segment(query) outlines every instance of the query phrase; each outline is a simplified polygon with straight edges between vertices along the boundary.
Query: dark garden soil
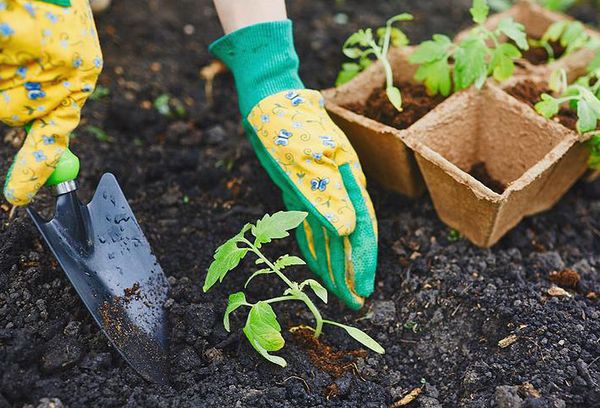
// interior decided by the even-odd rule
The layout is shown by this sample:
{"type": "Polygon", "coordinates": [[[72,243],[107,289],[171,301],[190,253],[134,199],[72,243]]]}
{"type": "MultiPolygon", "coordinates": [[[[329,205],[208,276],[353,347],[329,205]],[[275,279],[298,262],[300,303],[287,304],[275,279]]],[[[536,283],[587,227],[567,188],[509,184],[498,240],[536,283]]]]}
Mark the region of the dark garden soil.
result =
{"type": "Polygon", "coordinates": [[[501,195],[507,187],[501,182],[493,178],[489,173],[486,166],[482,161],[478,163],[474,164],[469,172],[469,174],[478,180],[489,188],[493,191],[501,195]]]}
{"type": "MultiPolygon", "coordinates": [[[[507,89],[507,92],[516,98],[528,104],[533,108],[535,104],[541,100],[541,94],[546,93],[552,94],[553,93],[542,83],[535,82],[530,80],[526,80],[518,83],[514,86],[507,89]]],[[[576,131],[577,116],[576,111],[567,107],[562,107],[555,118],[559,123],[568,128],[576,131]]]]}
{"type": "MultiPolygon", "coordinates": [[[[492,249],[480,249],[457,237],[438,220],[428,197],[413,202],[370,185],[380,225],[380,259],[375,293],[360,313],[350,312],[333,299],[322,309],[325,316],[363,328],[386,348],[386,355],[359,352],[347,357],[352,369],[335,374],[310,361],[310,349],[286,330],[287,345],[280,354],[290,363],[284,370],[262,360],[242,336],[243,313],[233,314],[231,335],[222,328],[226,295],[241,288],[249,273],[242,271],[229,275],[224,283],[205,295],[200,288],[214,249],[246,222],[282,208],[282,201],[245,139],[239,121],[232,79],[227,73],[214,83],[214,105],[208,106],[198,69],[212,61],[205,48],[221,34],[214,10],[209,0],[117,0],[111,12],[97,19],[107,64],[100,83],[110,89],[110,96],[88,103],[72,147],[82,157],[81,196],[88,199],[103,171],[115,172],[173,287],[166,306],[171,326],[172,387],[149,385],[136,374],[108,344],[22,210],[9,222],[7,205],[0,206],[0,407],[37,406],[41,399],[56,398],[71,407],[319,407],[323,406],[386,407],[419,386],[424,390],[410,407],[600,407],[600,200],[586,197],[581,185],[576,186],[551,211],[525,220],[492,249]],[[187,112],[181,119],[161,116],[151,105],[164,92],[177,99],[187,112]],[[581,281],[564,292],[552,288],[551,273],[569,268],[578,273],[581,281]],[[109,137],[97,138],[91,125],[104,129],[109,137]]],[[[296,0],[288,2],[296,31],[302,77],[311,88],[331,87],[342,59],[340,47],[347,35],[358,27],[382,25],[386,18],[403,10],[414,13],[417,20],[406,28],[414,42],[429,38],[433,32],[455,33],[468,24],[469,0],[409,0],[400,2],[347,0],[335,2],[296,0]]],[[[283,328],[310,323],[307,312],[300,305],[284,304],[277,308],[283,328]]],[[[356,350],[358,345],[340,330],[328,328],[321,340],[335,353],[356,350]]],[[[0,174],[5,174],[19,135],[2,131],[5,141],[0,140],[0,174]]],[[[279,294],[282,288],[260,278],[246,293],[252,300],[279,294]]],[[[292,239],[273,243],[270,254],[299,253],[292,239]]],[[[52,199],[45,192],[34,205],[49,211],[52,199]]],[[[299,280],[311,275],[302,267],[293,273],[299,280]]]]}
{"type": "MultiPolygon", "coordinates": [[[[548,63],[550,57],[546,48],[542,47],[537,47],[532,46],[527,50],[522,52],[523,58],[530,62],[531,64],[536,65],[542,65],[548,63]]],[[[553,51],[553,58],[558,59],[564,54],[565,48],[559,42],[555,42],[551,41],[549,44],[553,51]]]]}
{"type": "Polygon", "coordinates": [[[357,113],[398,129],[406,129],[428,113],[445,99],[442,95],[429,96],[424,85],[406,82],[395,85],[401,90],[402,96],[402,111],[400,112],[391,104],[387,96],[385,89],[381,88],[372,92],[364,105],[354,104],[346,107],[357,113]]]}

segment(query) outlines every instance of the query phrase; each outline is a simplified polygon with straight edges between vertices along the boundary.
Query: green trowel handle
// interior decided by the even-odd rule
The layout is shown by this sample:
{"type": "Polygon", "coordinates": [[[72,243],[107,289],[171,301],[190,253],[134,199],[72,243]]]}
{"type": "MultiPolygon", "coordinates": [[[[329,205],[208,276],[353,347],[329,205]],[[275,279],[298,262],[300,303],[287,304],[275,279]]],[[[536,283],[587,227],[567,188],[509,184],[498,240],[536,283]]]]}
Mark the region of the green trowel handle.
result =
{"type": "Polygon", "coordinates": [[[75,180],[79,174],[80,166],[80,162],[77,156],[74,154],[67,148],[67,149],[62,156],[59,161],[54,171],[47,181],[45,186],[55,186],[62,183],[69,181],[75,180]]]}

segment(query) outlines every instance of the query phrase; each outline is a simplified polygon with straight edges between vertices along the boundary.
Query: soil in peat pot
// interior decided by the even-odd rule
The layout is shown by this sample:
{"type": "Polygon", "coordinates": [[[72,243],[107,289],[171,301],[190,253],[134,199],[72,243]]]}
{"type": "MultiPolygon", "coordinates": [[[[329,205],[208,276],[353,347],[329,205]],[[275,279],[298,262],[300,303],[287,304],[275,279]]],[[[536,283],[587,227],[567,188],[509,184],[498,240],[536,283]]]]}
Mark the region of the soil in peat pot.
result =
{"type": "Polygon", "coordinates": [[[469,174],[478,180],[489,188],[493,191],[501,195],[507,187],[501,182],[495,179],[490,175],[488,171],[485,163],[481,162],[473,165],[470,171],[469,170],[469,174]]]}
{"type": "MultiPolygon", "coordinates": [[[[522,57],[534,65],[543,65],[548,63],[550,57],[545,47],[530,46],[528,50],[522,51],[522,57]]],[[[553,57],[555,60],[561,58],[565,51],[565,47],[562,46],[559,42],[551,41],[549,44],[553,51],[553,57]]]]}
{"type": "MultiPolygon", "coordinates": [[[[575,186],[552,210],[524,220],[492,249],[480,249],[461,239],[449,238],[450,229],[439,221],[428,196],[412,201],[369,184],[379,223],[379,262],[374,293],[360,312],[350,312],[333,297],[320,308],[324,316],[363,329],[386,348],[386,355],[356,351],[358,344],[341,329],[327,326],[320,340],[347,370],[332,374],[311,360],[311,347],[288,331],[290,327],[312,323],[304,305],[290,302],[275,307],[287,346],[279,353],[289,364],[284,369],[262,360],[241,332],[247,315],[239,310],[231,316],[232,333],[224,331],[222,319],[228,294],[241,290],[255,265],[247,262],[207,294],[202,291],[203,280],[215,249],[248,222],[284,208],[280,196],[243,135],[231,75],[216,78],[213,105],[207,103],[198,70],[212,61],[206,46],[222,34],[211,0],[154,1],[114,1],[112,10],[96,19],[106,64],[99,83],[110,90],[110,95],[85,105],[83,121],[70,145],[81,158],[80,197],[89,199],[103,171],[115,173],[172,287],[165,306],[170,324],[172,388],[146,383],[124,362],[95,323],[22,209],[9,221],[9,208],[0,201],[0,407],[48,406],[58,400],[68,407],[387,407],[419,386],[424,390],[409,407],[595,407],[600,399],[600,200],[585,197],[582,185],[575,186]],[[188,112],[181,118],[162,116],[151,105],[163,93],[179,100],[188,112]],[[548,291],[558,281],[553,273],[569,269],[579,273],[578,283],[564,288],[571,296],[551,296],[548,291]],[[89,126],[105,129],[109,140],[96,138],[89,126]],[[498,341],[508,338],[513,342],[503,349],[498,341]]],[[[402,10],[414,14],[418,22],[405,28],[413,43],[429,39],[434,32],[453,34],[470,23],[471,0],[408,0],[401,2],[347,0],[343,2],[297,0],[286,2],[294,25],[303,81],[313,90],[332,86],[344,57],[339,49],[348,35],[362,27],[376,26],[402,10]]],[[[14,154],[20,135],[3,130],[0,139],[0,186],[14,154]]],[[[284,288],[258,277],[245,293],[251,302],[280,295],[284,288]]],[[[300,254],[292,237],[271,243],[267,255],[300,254]]],[[[45,190],[35,202],[35,208],[51,215],[54,199],[45,190]]],[[[298,282],[314,276],[305,268],[289,269],[298,282]]]]}
{"type": "MultiPolygon", "coordinates": [[[[533,108],[537,102],[540,102],[542,93],[553,93],[543,83],[530,80],[524,80],[509,88],[505,91],[521,101],[526,103],[533,108]]],[[[566,107],[562,107],[557,115],[554,119],[569,129],[576,131],[577,130],[576,125],[578,120],[576,111],[566,107]]]]}
{"type": "Polygon", "coordinates": [[[400,90],[402,95],[402,111],[398,111],[390,102],[384,88],[375,89],[368,98],[365,104],[354,104],[346,106],[350,110],[397,129],[406,129],[428,113],[445,99],[442,95],[429,96],[424,85],[408,82],[404,82],[396,85],[400,90]]]}

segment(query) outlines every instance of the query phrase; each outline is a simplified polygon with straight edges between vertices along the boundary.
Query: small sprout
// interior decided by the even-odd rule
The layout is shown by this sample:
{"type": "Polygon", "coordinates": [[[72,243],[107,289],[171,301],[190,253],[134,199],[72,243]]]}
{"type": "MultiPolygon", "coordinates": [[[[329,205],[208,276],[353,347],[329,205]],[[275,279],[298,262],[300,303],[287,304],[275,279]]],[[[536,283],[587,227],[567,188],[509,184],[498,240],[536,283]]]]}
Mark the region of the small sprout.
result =
{"type": "Polygon", "coordinates": [[[248,301],[244,293],[240,291],[230,295],[222,323],[226,330],[230,331],[230,314],[240,308],[245,307],[250,309],[243,331],[253,348],[266,360],[283,367],[287,365],[286,360],[271,353],[281,350],[285,346],[285,341],[281,334],[281,328],[271,304],[287,301],[302,301],[312,313],[315,320],[314,337],[319,338],[324,324],[341,327],[353,338],[371,350],[383,354],[384,350],[376,341],[359,329],[329,320],[324,319],[314,303],[304,290],[308,287],[322,302],[327,303],[328,297],[327,290],[313,278],[300,283],[291,280],[282,272],[287,267],[306,264],[303,260],[295,256],[283,255],[272,263],[259,249],[274,240],[289,237],[289,232],[299,226],[307,216],[306,212],[290,211],[266,215],[254,224],[246,224],[239,233],[220,246],[214,254],[214,260],[210,266],[202,290],[207,291],[218,282],[222,282],[228,272],[236,268],[249,252],[256,256],[256,264],[262,266],[246,282],[246,287],[254,277],[262,275],[276,276],[284,282],[287,287],[281,296],[252,303],[248,301]],[[247,238],[250,233],[255,239],[247,238]]]}
{"type": "Polygon", "coordinates": [[[450,229],[449,233],[448,231],[447,240],[450,242],[456,242],[460,239],[461,235],[460,232],[454,229],[450,229]]]}
{"type": "Polygon", "coordinates": [[[490,9],[486,0],[473,0],[472,6],[470,10],[472,18],[477,25],[459,44],[455,44],[445,35],[435,34],[431,40],[421,43],[410,56],[410,62],[419,66],[415,76],[416,80],[424,83],[428,91],[431,95],[440,94],[447,97],[452,91],[452,84],[455,92],[469,87],[473,84],[479,89],[483,86],[488,76],[492,76],[498,81],[504,81],[513,75],[515,67],[514,61],[522,56],[520,50],[527,50],[529,47],[523,25],[516,22],[510,17],[502,19],[495,30],[491,31],[485,27],[490,9]],[[516,45],[499,42],[503,35],[514,41],[516,45]],[[450,60],[454,61],[453,71],[450,65],[450,60]]]}
{"type": "Polygon", "coordinates": [[[397,47],[402,47],[409,43],[408,37],[399,29],[392,25],[397,22],[413,20],[413,16],[404,12],[387,20],[385,27],[380,27],[373,33],[372,29],[362,29],[352,34],[346,41],[343,46],[343,53],[349,58],[356,61],[342,64],[342,69],[338,75],[336,82],[336,86],[341,85],[351,80],[359,73],[371,65],[373,61],[371,58],[374,57],[382,63],[386,76],[386,93],[391,103],[398,111],[402,111],[402,99],[400,90],[394,85],[393,72],[388,57],[390,46],[397,47]]]}
{"type": "Polygon", "coordinates": [[[97,85],[95,89],[89,98],[90,100],[95,101],[99,100],[105,97],[110,95],[110,89],[107,87],[101,85],[97,85]]]}
{"type": "Polygon", "coordinates": [[[558,97],[545,93],[541,95],[541,101],[535,105],[535,110],[544,117],[550,119],[559,114],[561,107],[565,105],[576,111],[578,118],[576,128],[580,134],[586,134],[590,136],[587,145],[590,151],[589,166],[594,169],[600,168],[600,133],[597,129],[600,118],[600,70],[593,64],[588,68],[590,72],[576,80],[573,84],[568,85],[566,72],[562,70],[553,73],[549,82],[551,88],[558,97]]]}
{"type": "Polygon", "coordinates": [[[162,94],[154,100],[153,104],[155,108],[161,115],[173,118],[174,117],[180,118],[186,116],[187,112],[184,105],[180,100],[176,98],[171,98],[170,94],[162,94]]]}
{"type": "Polygon", "coordinates": [[[182,203],[185,205],[189,204],[190,200],[189,196],[188,195],[184,195],[182,199],[182,203]]]}
{"type": "Polygon", "coordinates": [[[592,48],[598,46],[598,40],[592,38],[587,32],[584,25],[578,21],[571,21],[563,20],[552,24],[543,35],[541,40],[529,39],[530,45],[534,47],[542,47],[546,50],[550,62],[554,61],[556,57],[551,43],[558,42],[565,50],[563,56],[568,55],[580,49],[588,47],[592,48]]]}
{"type": "Polygon", "coordinates": [[[410,320],[406,322],[403,327],[408,330],[410,330],[414,333],[418,333],[417,332],[418,323],[414,321],[410,321],[410,320]]]}
{"type": "Polygon", "coordinates": [[[571,7],[576,1],[577,0],[538,0],[541,5],[550,10],[555,11],[565,11],[571,7]]]}
{"type": "Polygon", "coordinates": [[[103,142],[107,142],[109,141],[109,137],[108,135],[104,130],[97,126],[93,125],[89,125],[84,129],[96,137],[99,141],[103,142]]]}

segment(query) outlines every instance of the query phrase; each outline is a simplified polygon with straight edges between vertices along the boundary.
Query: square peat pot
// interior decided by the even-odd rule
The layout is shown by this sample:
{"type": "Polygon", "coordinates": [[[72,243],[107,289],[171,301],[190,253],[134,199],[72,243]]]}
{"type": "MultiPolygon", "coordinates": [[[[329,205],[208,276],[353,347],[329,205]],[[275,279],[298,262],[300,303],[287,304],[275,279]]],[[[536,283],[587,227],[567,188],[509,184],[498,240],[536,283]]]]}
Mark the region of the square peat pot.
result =
{"type": "Polygon", "coordinates": [[[577,134],[554,122],[544,119],[528,106],[520,102],[489,82],[481,91],[472,88],[455,95],[451,103],[446,103],[414,125],[414,131],[407,142],[414,148],[417,161],[429,190],[433,203],[440,218],[451,227],[456,229],[478,246],[490,247],[525,217],[550,209],[586,170],[588,152],[580,142],[577,134]]]}
{"type": "MultiPolygon", "coordinates": [[[[538,52],[531,48],[517,64],[514,77],[535,75],[547,78],[556,69],[565,68],[569,74],[570,81],[586,73],[586,69],[598,50],[594,50],[587,48],[576,51],[571,54],[557,58],[553,63],[542,63],[544,52],[540,48],[538,52]]],[[[573,20],[573,18],[564,14],[548,10],[533,0],[518,0],[516,4],[507,11],[493,15],[486,21],[486,27],[491,30],[495,29],[503,18],[512,17],[515,21],[524,25],[528,38],[541,38],[548,28],[553,24],[560,21],[573,20]]],[[[467,29],[458,34],[455,38],[455,42],[460,41],[471,29],[467,29]]],[[[587,31],[590,36],[600,38],[600,33],[588,27],[587,31]]]]}
{"type": "MultiPolygon", "coordinates": [[[[326,102],[326,107],[334,122],[345,132],[359,156],[361,163],[368,175],[374,179],[385,188],[412,198],[419,197],[424,192],[425,187],[412,151],[405,145],[405,140],[408,134],[408,129],[400,130],[384,124],[353,111],[352,106],[364,105],[372,93],[378,88],[382,88],[385,83],[385,75],[381,64],[376,62],[348,83],[336,88],[323,91],[326,102]]],[[[394,74],[394,79],[399,82],[412,82],[417,67],[408,62],[408,57],[412,51],[413,47],[406,47],[402,49],[391,49],[389,58],[394,74]]]]}

